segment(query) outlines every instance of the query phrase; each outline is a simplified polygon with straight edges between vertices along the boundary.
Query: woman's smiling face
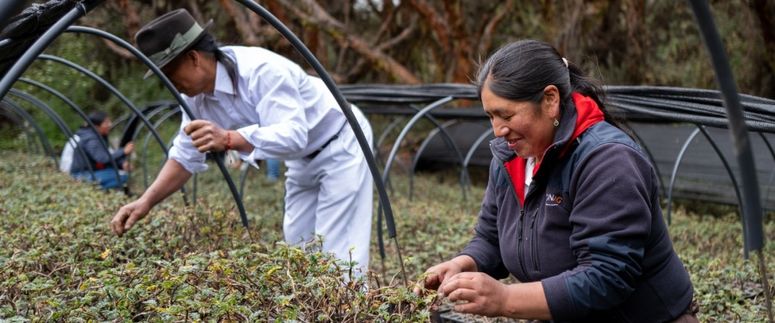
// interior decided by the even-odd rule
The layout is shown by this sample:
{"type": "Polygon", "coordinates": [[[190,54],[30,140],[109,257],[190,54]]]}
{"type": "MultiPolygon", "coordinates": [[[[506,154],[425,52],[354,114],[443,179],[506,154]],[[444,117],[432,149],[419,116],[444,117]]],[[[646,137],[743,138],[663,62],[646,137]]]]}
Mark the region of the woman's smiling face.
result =
{"type": "Polygon", "coordinates": [[[489,82],[485,82],[481,92],[481,99],[486,113],[490,119],[495,137],[503,137],[508,143],[508,147],[514,151],[519,156],[525,158],[533,157],[541,160],[545,151],[553,142],[555,130],[553,123],[555,119],[559,118],[558,92],[556,87],[552,85],[546,87],[540,104],[528,101],[516,101],[507,99],[494,94],[488,87],[489,82]]]}

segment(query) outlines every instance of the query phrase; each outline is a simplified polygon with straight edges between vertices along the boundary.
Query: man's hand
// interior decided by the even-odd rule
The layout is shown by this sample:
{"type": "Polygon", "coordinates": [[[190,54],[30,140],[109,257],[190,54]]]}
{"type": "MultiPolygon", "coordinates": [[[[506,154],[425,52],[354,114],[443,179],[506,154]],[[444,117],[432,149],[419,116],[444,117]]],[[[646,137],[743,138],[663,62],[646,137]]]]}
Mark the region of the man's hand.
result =
{"type": "Polygon", "coordinates": [[[121,236],[134,225],[134,223],[146,216],[151,207],[148,203],[141,199],[135,201],[125,205],[119,209],[119,210],[114,216],[110,223],[111,230],[120,237],[121,236]]]}
{"type": "Polygon", "coordinates": [[[184,128],[184,132],[191,137],[193,145],[197,148],[199,152],[213,152],[226,150],[226,147],[228,143],[227,131],[206,120],[193,120],[184,128]]]}

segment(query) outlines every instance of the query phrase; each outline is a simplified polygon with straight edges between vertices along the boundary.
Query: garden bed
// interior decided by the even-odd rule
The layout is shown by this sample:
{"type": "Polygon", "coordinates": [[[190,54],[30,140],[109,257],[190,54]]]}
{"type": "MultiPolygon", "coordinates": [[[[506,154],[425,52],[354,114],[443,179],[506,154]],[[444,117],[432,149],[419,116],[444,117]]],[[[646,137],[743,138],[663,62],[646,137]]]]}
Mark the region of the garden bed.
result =
{"type": "MultiPolygon", "coordinates": [[[[386,260],[382,261],[373,242],[370,274],[362,280],[349,278],[349,265],[320,252],[302,251],[282,244],[282,185],[254,181],[249,184],[245,199],[251,223],[251,235],[244,230],[226,188],[213,171],[202,176],[197,206],[185,207],[181,198],[172,197],[155,208],[152,215],[120,239],[109,232],[108,222],[117,209],[130,199],[120,193],[106,193],[56,172],[50,159],[6,152],[0,158],[0,320],[19,321],[83,320],[268,321],[430,321],[435,295],[419,297],[403,286],[394,244],[388,239],[386,260]]],[[[765,320],[763,293],[754,262],[742,259],[741,227],[734,207],[709,207],[705,203],[677,206],[670,231],[677,251],[691,275],[701,309],[699,320],[711,322],[752,322],[765,320]]],[[[474,186],[468,201],[463,201],[453,176],[419,175],[415,180],[415,197],[409,200],[406,178],[393,176],[391,199],[396,216],[399,241],[410,281],[418,278],[427,267],[455,255],[472,235],[482,189],[474,186]]],[[[491,321],[496,320],[452,313],[443,307],[446,320],[491,321]]],[[[775,246],[769,238],[766,252],[770,276],[775,270],[772,251],[775,246]]],[[[765,236],[775,237],[775,222],[771,214],[767,219],[765,236]]]]}

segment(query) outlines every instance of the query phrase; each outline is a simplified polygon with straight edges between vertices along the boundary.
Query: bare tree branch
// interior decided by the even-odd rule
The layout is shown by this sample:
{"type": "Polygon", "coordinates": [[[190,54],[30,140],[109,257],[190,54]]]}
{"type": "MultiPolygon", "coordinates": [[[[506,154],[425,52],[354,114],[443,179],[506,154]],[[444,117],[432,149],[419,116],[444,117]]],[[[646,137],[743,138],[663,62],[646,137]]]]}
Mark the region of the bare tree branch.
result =
{"type": "Polygon", "coordinates": [[[421,14],[430,25],[439,43],[444,51],[448,51],[450,47],[449,34],[450,29],[446,22],[446,18],[439,14],[431,4],[424,0],[411,0],[409,3],[421,14]]]}
{"type": "MultiPolygon", "coordinates": [[[[413,19],[410,26],[406,28],[397,36],[375,47],[381,51],[386,51],[396,46],[400,43],[409,38],[415,32],[417,28],[416,19],[413,19]]],[[[356,63],[350,70],[350,72],[345,75],[344,79],[346,82],[350,82],[359,76],[363,73],[368,61],[364,58],[360,58],[356,63]]]]}
{"type": "Polygon", "coordinates": [[[117,45],[111,41],[110,41],[106,39],[100,38],[104,44],[108,47],[109,50],[115,53],[123,59],[131,60],[136,58],[132,53],[122,47],[117,45]]]}
{"type": "Polygon", "coordinates": [[[400,34],[393,38],[388,40],[385,42],[377,46],[377,49],[381,51],[385,51],[397,45],[401,42],[407,39],[416,31],[417,27],[416,19],[413,19],[410,24],[410,26],[404,29],[400,34]]]}
{"type": "Polygon", "coordinates": [[[578,34],[580,31],[579,26],[583,15],[583,11],[586,7],[583,2],[565,3],[565,5],[570,7],[566,12],[570,13],[565,15],[566,17],[564,27],[558,36],[555,42],[556,47],[560,53],[565,53],[569,51],[569,49],[578,48],[580,38],[578,34]]]}
{"type": "Polygon", "coordinates": [[[497,7],[494,16],[490,20],[485,26],[483,30],[479,41],[478,48],[478,55],[486,55],[490,50],[492,46],[492,42],[493,34],[496,28],[506,15],[506,14],[510,12],[513,6],[514,2],[513,0],[506,0],[497,7]]]}
{"type": "MultiPolygon", "coordinates": [[[[349,50],[349,45],[341,46],[340,50],[337,56],[337,61],[334,70],[337,71],[341,71],[348,48],[349,50]]],[[[345,28],[349,29],[351,14],[351,9],[352,5],[351,0],[346,0],[344,4],[344,22],[345,28]]]]}
{"type": "Polygon", "coordinates": [[[126,32],[129,38],[132,38],[139,29],[140,27],[140,19],[137,8],[133,5],[131,1],[127,0],[119,0],[117,3],[120,9],[123,13],[123,22],[126,29],[126,32]]]}
{"type": "Polygon", "coordinates": [[[467,31],[465,29],[465,24],[462,12],[462,4],[460,0],[445,1],[444,6],[451,30],[451,40],[452,49],[451,62],[446,65],[446,70],[445,81],[449,81],[459,83],[464,83],[469,81],[471,72],[473,68],[472,58],[473,54],[472,40],[469,39],[467,31]]]}
{"type": "Polygon", "coordinates": [[[388,7],[383,9],[382,22],[374,39],[373,45],[379,42],[383,36],[391,26],[394,22],[394,18],[397,11],[390,1],[389,1],[383,6],[388,7]]]}
{"type": "Polygon", "coordinates": [[[219,2],[225,11],[231,18],[244,44],[249,45],[257,45],[260,43],[255,30],[253,30],[252,25],[244,11],[235,7],[233,0],[219,0],[219,2]]]}
{"type": "Polygon", "coordinates": [[[313,0],[289,1],[291,0],[278,0],[287,9],[306,22],[317,25],[343,46],[347,44],[355,51],[369,60],[378,68],[387,72],[393,77],[402,82],[410,84],[417,84],[421,83],[419,79],[403,65],[382,51],[374,49],[368,42],[363,39],[348,32],[342,23],[332,17],[318,4],[313,0]],[[299,2],[307,9],[305,12],[299,9],[299,2]]]}
{"type": "Polygon", "coordinates": [[[205,22],[205,19],[200,8],[200,7],[199,3],[195,0],[187,0],[187,2],[188,8],[192,15],[197,21],[201,22],[205,22]]]}

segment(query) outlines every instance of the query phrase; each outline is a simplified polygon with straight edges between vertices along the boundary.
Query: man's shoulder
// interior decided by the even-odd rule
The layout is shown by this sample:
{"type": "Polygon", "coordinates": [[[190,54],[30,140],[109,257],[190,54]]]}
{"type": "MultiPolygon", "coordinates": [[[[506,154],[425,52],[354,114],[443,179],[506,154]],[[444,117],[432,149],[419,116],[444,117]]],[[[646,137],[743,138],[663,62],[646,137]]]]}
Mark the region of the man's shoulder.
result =
{"type": "Polygon", "coordinates": [[[250,79],[279,77],[288,75],[292,75],[296,76],[303,75],[303,71],[299,65],[283,56],[261,47],[236,46],[227,46],[220,49],[227,55],[233,58],[236,64],[238,73],[242,78],[250,79]]]}
{"type": "Polygon", "coordinates": [[[270,63],[277,61],[286,61],[287,59],[280,55],[270,50],[261,47],[249,46],[240,46],[233,45],[229,46],[224,46],[220,48],[223,52],[237,61],[238,65],[249,62],[254,64],[247,64],[250,65],[260,65],[270,63]]]}

